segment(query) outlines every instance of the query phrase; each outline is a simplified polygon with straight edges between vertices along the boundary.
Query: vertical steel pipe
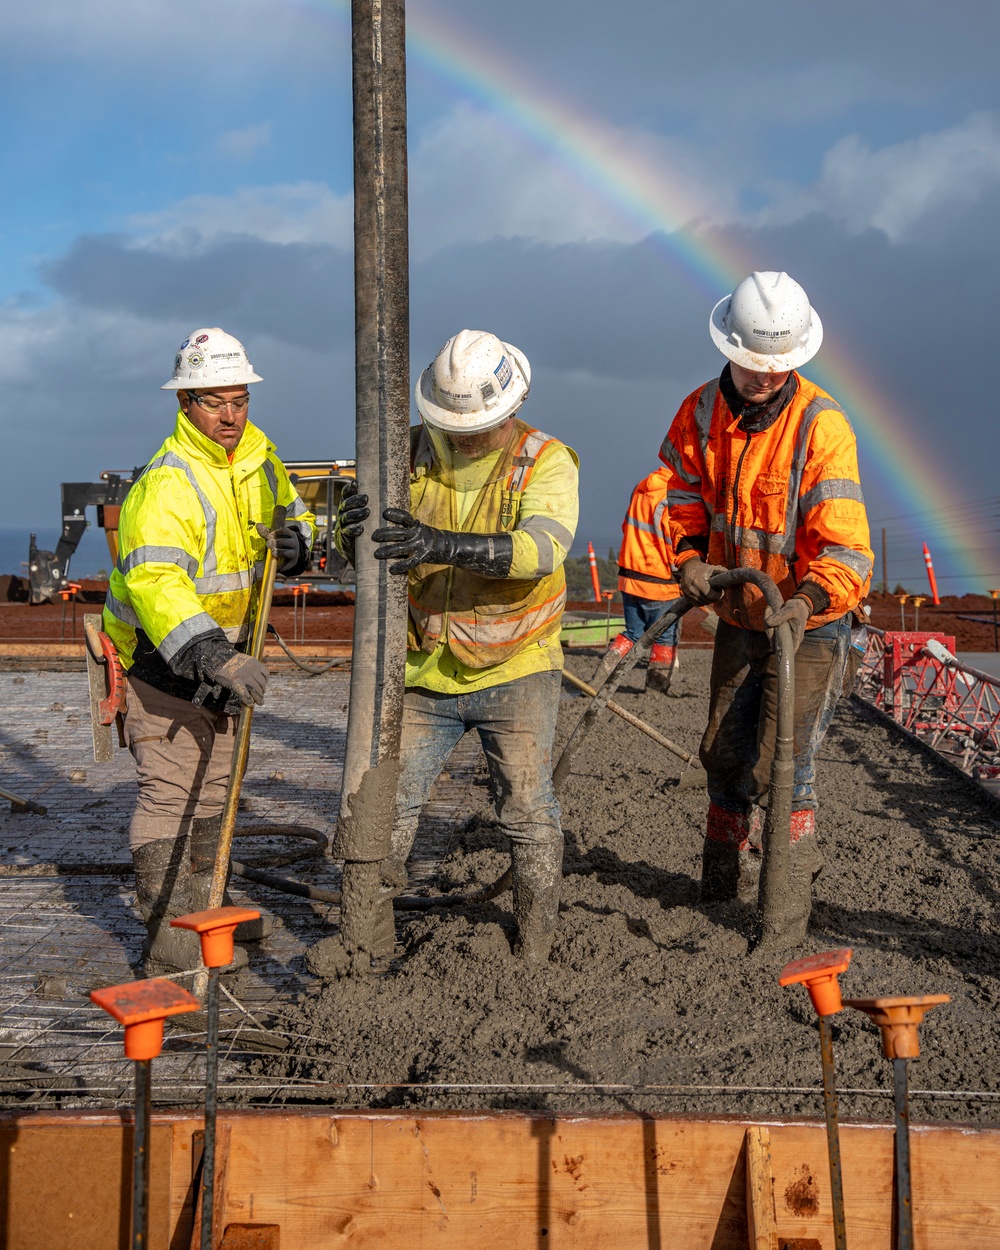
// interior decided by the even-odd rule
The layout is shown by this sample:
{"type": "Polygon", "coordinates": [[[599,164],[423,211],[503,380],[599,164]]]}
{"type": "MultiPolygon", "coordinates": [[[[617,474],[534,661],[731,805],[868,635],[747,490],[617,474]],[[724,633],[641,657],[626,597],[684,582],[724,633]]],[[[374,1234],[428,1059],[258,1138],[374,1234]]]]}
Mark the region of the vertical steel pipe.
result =
{"type": "Polygon", "coordinates": [[[151,1105],[151,1060],[135,1060],[135,1094],[132,1193],[132,1250],[148,1250],[150,1167],[151,1105]]]}
{"type": "MultiPolygon", "coordinates": [[[[385,508],[409,508],[409,337],[405,29],[405,0],[352,0],[354,116],[355,296],[356,334],[356,454],[358,489],[368,496],[371,515],[368,532],[378,524],[385,508]]],[[[406,578],[388,574],[386,563],[375,560],[368,536],[357,541],[355,619],[347,738],[335,854],[345,860],[341,934],[347,947],[371,951],[380,895],[379,862],[388,857],[398,772],[406,641],[406,578]]]]}
{"type": "Polygon", "coordinates": [[[202,1165],[202,1191],[200,1244],[201,1250],[214,1250],[213,1244],[215,1157],[218,1092],[220,968],[211,967],[208,972],[205,1107],[204,1138],[202,1165]]]}
{"type": "Polygon", "coordinates": [[[824,1104],[830,1171],[831,1195],[834,1229],[834,1243],[836,1250],[845,1250],[847,1246],[839,1133],[831,1023],[827,1016],[819,1015],[824,1104]]]}
{"type": "Polygon", "coordinates": [[[895,1125],[895,1149],[897,1216],[897,1250],[912,1250],[913,1242],[912,1207],[910,1167],[907,1058],[893,1058],[895,1125]]]}

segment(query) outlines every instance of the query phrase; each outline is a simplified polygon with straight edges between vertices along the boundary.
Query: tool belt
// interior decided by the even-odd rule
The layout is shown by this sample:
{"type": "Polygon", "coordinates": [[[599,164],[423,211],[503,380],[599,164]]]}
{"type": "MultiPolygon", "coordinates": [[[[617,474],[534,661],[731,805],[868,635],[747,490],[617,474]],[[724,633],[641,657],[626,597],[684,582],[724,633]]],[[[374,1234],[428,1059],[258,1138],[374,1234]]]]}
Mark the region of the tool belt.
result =
{"type": "Polygon", "coordinates": [[[111,761],[114,745],[112,726],[116,727],[118,746],[125,747],[123,718],[127,705],[127,682],[115,645],[109,636],[100,629],[102,618],[96,614],[88,614],[83,617],[90,696],[91,719],[94,743],[94,758],[97,763],[111,761]]]}

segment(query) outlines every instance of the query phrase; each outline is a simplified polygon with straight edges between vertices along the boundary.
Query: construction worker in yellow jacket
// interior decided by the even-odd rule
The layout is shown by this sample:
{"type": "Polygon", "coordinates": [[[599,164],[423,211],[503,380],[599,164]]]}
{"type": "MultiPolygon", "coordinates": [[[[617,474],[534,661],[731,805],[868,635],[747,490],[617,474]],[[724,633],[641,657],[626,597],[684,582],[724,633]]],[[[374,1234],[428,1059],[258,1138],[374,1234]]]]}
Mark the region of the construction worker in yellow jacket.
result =
{"type": "MultiPolygon", "coordinates": [[[[573,540],[578,514],[578,460],[573,450],[515,417],[529,391],[530,367],[522,352],[489,333],[464,329],[448,341],[417,381],[414,398],[423,423],[411,430],[410,511],[385,510],[387,526],[372,533],[377,558],[391,560],[390,571],[409,579],[409,627],[400,779],[389,884],[401,887],[421,808],[449,754],[468,729],[477,729],[485,754],[500,825],[511,842],[516,955],[528,960],[546,960],[556,926],[563,847],[559,809],[552,785],[552,752],[563,662],[559,636],[566,594],[563,561],[573,540]]],[[[368,515],[366,495],[353,495],[341,504],[337,538],[343,554],[350,558],[368,515]]]]}
{"type": "Polygon", "coordinates": [[[816,839],[814,760],[844,684],[845,672],[862,648],[859,606],[869,587],[873,561],[853,430],[839,403],[796,371],[819,350],[823,328],[802,287],[784,273],[755,272],[715,306],[709,322],[712,339],[728,361],[719,378],[698,388],[682,403],[659,453],[670,470],[668,505],[681,593],[694,604],[713,603],[720,618],[713,657],[709,722],[701,746],[710,800],[703,856],[701,899],[707,903],[731,899],[752,883],[757,856],[752,841],[766,797],[775,734],[776,672],[769,632],[789,622],[795,642],[794,777],[792,828],[793,889],[785,919],[790,943],[804,939],[811,907],[811,883],[822,862],[816,839]],[[748,584],[719,594],[709,584],[714,571],[737,568],[761,569],[773,579],[785,601],[780,611],[769,611],[760,590],[748,584]]]}
{"type": "MultiPolygon", "coordinates": [[[[206,907],[239,709],[262,702],[269,672],[246,652],[255,617],[266,546],[273,547],[282,573],[293,574],[305,567],[315,532],[313,520],[264,434],[248,420],[249,384],[260,382],[240,342],[216,327],[193,331],[176,354],[173,377],[161,389],[176,391],[179,406],[174,429],[128,492],[119,521],[119,559],[111,576],[102,625],[114,642],[128,681],[125,737],[137,765],[139,793],[130,828],[138,906],[148,932],[142,956],[147,975],[161,975],[198,965],[199,944],[195,933],[169,928],[169,918],[206,907]],[[286,509],[285,523],[270,529],[276,506],[286,509]]],[[[236,931],[242,941],[265,936],[270,926],[266,918],[236,931]]]]}
{"type": "MultiPolygon", "coordinates": [[[[667,503],[668,470],[661,465],[633,488],[627,513],[622,523],[623,537],[619,553],[618,588],[622,597],[625,629],[614,638],[592,679],[592,684],[598,688],[618,662],[665,611],[669,603],[681,595],[672,567],[672,550],[667,503]]],[[[680,626],[679,619],[664,631],[650,650],[646,674],[646,688],[668,694],[676,663],[680,626]]]]}

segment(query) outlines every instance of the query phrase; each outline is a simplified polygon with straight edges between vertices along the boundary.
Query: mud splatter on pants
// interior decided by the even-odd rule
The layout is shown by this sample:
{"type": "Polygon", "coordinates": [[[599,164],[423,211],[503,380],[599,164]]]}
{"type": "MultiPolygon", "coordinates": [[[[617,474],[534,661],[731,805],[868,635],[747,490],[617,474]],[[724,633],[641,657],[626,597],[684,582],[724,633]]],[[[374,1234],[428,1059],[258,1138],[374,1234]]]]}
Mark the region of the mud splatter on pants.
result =
{"type": "MultiPolygon", "coordinates": [[[[728,829],[727,813],[746,819],[753,803],[766,800],[776,732],[777,694],[776,661],[766,632],[740,629],[720,620],[716,639],[710,682],[709,722],[700,747],[700,758],[708,774],[708,792],[721,835],[728,829]]],[[[849,663],[856,667],[860,657],[851,647],[851,616],[847,616],[806,633],[795,658],[793,813],[810,813],[793,822],[793,834],[811,832],[817,801],[814,789],[815,755],[831,722],[849,663]]],[[[710,811],[709,838],[714,836],[710,811]]],[[[726,841],[732,837],[718,835],[717,840],[726,841]]]]}
{"type": "Polygon", "coordinates": [[[414,687],[405,692],[397,814],[392,841],[393,858],[404,863],[413,844],[420,812],[451,751],[469,729],[477,730],[483,746],[498,820],[512,842],[528,845],[558,844],[561,849],[560,812],[552,784],[552,751],[562,679],[557,671],[530,675],[483,690],[455,696],[414,687]]]}

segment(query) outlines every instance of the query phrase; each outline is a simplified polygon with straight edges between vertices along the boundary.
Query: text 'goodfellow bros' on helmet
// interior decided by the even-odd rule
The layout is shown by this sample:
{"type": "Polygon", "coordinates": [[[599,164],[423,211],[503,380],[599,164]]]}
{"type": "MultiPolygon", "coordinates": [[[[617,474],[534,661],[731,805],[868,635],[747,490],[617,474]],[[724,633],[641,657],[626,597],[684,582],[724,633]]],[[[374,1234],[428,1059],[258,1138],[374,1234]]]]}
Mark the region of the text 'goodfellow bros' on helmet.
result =
{"type": "Polygon", "coordinates": [[[429,424],[450,433],[462,434],[482,432],[498,426],[520,407],[528,393],[530,381],[530,366],[526,357],[516,348],[488,332],[464,329],[444,344],[431,364],[421,372],[415,387],[415,402],[421,417],[429,424]]]}
{"type": "Polygon", "coordinates": [[[255,373],[242,343],[219,328],[195,329],[181,345],[175,357],[173,377],[160,388],[167,390],[181,390],[242,385],[262,381],[261,377],[255,373]]]}
{"type": "Polygon", "coordinates": [[[710,317],[710,331],[713,341],[722,353],[739,366],[754,372],[776,373],[798,368],[814,356],[819,349],[823,336],[822,324],[802,287],[784,272],[765,271],[753,273],[739,284],[732,293],[717,304],[710,317]]]}

